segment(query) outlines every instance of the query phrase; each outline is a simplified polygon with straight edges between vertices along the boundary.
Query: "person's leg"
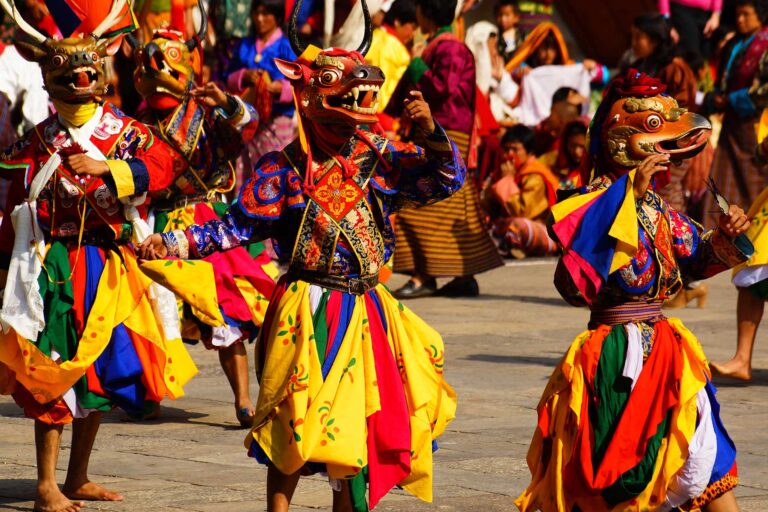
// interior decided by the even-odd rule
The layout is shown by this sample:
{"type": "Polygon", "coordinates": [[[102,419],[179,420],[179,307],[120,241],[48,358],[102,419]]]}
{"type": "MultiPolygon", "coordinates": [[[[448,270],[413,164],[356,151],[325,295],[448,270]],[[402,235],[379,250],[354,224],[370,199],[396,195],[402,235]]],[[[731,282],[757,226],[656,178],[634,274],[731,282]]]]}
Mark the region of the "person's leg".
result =
{"type": "Polygon", "coordinates": [[[254,411],[254,407],[250,397],[249,384],[249,375],[247,353],[244,343],[238,342],[218,351],[220,363],[235,397],[235,405],[237,420],[245,427],[250,427],[252,423],[254,411]]]}
{"type": "Polygon", "coordinates": [[[101,422],[102,412],[93,412],[85,418],[74,419],[72,443],[67,475],[63,489],[64,494],[71,499],[101,501],[121,501],[125,498],[121,494],[109,490],[96,483],[91,482],[88,478],[88,466],[95,439],[101,422]]]}
{"type": "Polygon", "coordinates": [[[733,491],[728,491],[711,502],[702,509],[706,512],[739,512],[739,508],[733,491]]]}
{"type": "Polygon", "coordinates": [[[73,503],[63,494],[56,483],[56,469],[60,447],[61,436],[63,428],[61,425],[49,425],[39,421],[35,421],[35,435],[37,470],[37,495],[34,505],[34,510],[45,512],[73,512],[78,510],[83,506],[83,502],[73,503]]]}
{"type": "Polygon", "coordinates": [[[350,481],[346,480],[341,480],[341,487],[340,491],[333,491],[333,512],[353,512],[353,508],[352,503],[350,489],[350,481]]]}
{"type": "Polygon", "coordinates": [[[282,473],[271,464],[268,468],[267,481],[267,512],[287,512],[295,490],[300,478],[300,470],[290,475],[286,475],[282,473]]]}
{"type": "Polygon", "coordinates": [[[737,324],[738,332],[736,353],[731,360],[721,363],[711,363],[712,371],[718,375],[743,380],[750,380],[752,376],[751,371],[751,361],[756,334],[764,312],[764,299],[756,296],[747,288],[739,288],[737,306],[737,324]]]}

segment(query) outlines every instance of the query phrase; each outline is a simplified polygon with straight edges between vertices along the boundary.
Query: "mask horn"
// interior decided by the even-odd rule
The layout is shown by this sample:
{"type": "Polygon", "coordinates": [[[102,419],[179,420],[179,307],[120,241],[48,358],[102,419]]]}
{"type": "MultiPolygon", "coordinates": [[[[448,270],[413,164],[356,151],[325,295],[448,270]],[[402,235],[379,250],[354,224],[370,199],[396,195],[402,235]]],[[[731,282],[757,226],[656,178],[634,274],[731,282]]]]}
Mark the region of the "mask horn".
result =
{"type": "Polygon", "coordinates": [[[23,32],[40,44],[44,43],[48,38],[29,24],[20,14],[17,9],[13,0],[0,0],[0,5],[23,32]]]}
{"type": "Polygon", "coordinates": [[[113,0],[111,8],[109,12],[102,22],[94,29],[91,35],[96,39],[101,39],[104,34],[107,30],[121,19],[124,15],[122,11],[126,4],[126,0],[113,0]]]}
{"type": "Polygon", "coordinates": [[[298,56],[302,55],[306,49],[306,46],[301,43],[297,26],[298,22],[298,16],[302,2],[302,0],[297,0],[293,8],[290,18],[288,30],[290,43],[294,53],[298,56]]]}
{"type": "Polygon", "coordinates": [[[362,5],[364,20],[364,35],[363,40],[360,46],[357,51],[364,56],[370,48],[372,40],[372,21],[366,0],[360,0],[362,5]]]}
{"type": "Polygon", "coordinates": [[[191,53],[198,45],[198,41],[202,41],[204,39],[207,32],[208,24],[207,14],[205,8],[203,0],[198,0],[198,3],[201,14],[201,24],[197,34],[194,38],[187,40],[185,44],[191,53]]]}

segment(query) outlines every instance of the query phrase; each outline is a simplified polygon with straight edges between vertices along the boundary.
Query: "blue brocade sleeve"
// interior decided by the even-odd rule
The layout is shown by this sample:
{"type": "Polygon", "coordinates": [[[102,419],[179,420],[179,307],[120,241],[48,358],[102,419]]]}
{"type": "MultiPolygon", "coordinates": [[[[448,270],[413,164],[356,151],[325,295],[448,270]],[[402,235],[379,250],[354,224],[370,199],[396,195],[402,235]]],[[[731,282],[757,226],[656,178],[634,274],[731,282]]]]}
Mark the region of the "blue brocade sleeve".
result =
{"type": "Polygon", "coordinates": [[[457,148],[440,126],[436,125],[435,132],[426,137],[423,148],[415,145],[396,141],[389,141],[384,154],[391,163],[391,169],[381,171],[372,182],[375,187],[387,194],[397,194],[393,210],[408,206],[421,206],[435,203],[452,195],[463,186],[466,176],[466,167],[457,148]]]}

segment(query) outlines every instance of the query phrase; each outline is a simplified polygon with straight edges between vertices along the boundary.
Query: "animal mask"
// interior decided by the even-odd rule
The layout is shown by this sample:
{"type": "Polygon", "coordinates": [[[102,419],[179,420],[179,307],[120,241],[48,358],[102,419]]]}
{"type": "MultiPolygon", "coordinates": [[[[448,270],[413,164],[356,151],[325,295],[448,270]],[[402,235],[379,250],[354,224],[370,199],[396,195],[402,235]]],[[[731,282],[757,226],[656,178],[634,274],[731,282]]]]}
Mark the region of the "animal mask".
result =
{"type": "Polygon", "coordinates": [[[590,134],[593,139],[591,150],[599,165],[607,166],[620,174],[638,166],[646,157],[656,154],[667,154],[672,162],[679,162],[692,157],[702,151],[708,140],[712,126],[706,118],[679,107],[676,100],[664,93],[666,86],[657,80],[631,70],[625,77],[617,79],[608,92],[596,115],[590,134]],[[599,148],[595,143],[599,139],[599,148]]]}
{"type": "Polygon", "coordinates": [[[307,120],[320,124],[345,124],[349,125],[374,124],[378,121],[377,113],[379,90],[384,81],[384,75],[378,67],[366,65],[364,55],[370,47],[372,30],[370,16],[365,0],[362,4],[365,21],[365,31],[363,41],[357,51],[350,51],[334,48],[323,50],[313,46],[305,47],[299,40],[296,27],[298,14],[302,1],[298,0],[294,6],[289,25],[289,34],[292,47],[299,58],[293,62],[275,59],[278,68],[292,83],[300,112],[307,120]]]}
{"type": "Polygon", "coordinates": [[[168,29],[155,30],[151,41],[141,45],[133,35],[127,36],[127,40],[134,49],[134,58],[137,65],[134,77],[137,91],[155,107],[164,99],[173,98],[176,104],[185,97],[194,84],[196,76],[199,76],[202,65],[198,49],[199,41],[204,38],[207,30],[207,17],[202,0],[198,0],[202,15],[202,23],[197,35],[186,41],[180,31],[168,29]]]}
{"type": "Polygon", "coordinates": [[[102,35],[124,15],[125,0],[114,0],[108,14],[89,36],[74,37],[58,40],[45,36],[30,25],[20,16],[12,0],[0,0],[0,4],[19,27],[31,39],[15,41],[18,51],[25,59],[39,63],[42,69],[45,86],[51,98],[69,103],[83,103],[88,102],[106,93],[103,61],[104,57],[114,54],[119,47],[120,35],[105,40],[102,35]]]}

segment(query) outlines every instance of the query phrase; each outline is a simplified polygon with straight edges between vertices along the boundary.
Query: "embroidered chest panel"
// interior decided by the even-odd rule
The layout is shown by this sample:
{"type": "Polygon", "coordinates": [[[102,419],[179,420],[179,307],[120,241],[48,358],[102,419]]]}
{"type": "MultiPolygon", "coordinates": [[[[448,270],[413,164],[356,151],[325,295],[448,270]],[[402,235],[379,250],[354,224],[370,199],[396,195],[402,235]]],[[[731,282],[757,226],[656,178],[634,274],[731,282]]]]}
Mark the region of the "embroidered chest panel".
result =
{"type": "MultiPolygon", "coordinates": [[[[293,251],[291,265],[295,268],[321,272],[330,272],[339,246],[351,252],[359,264],[360,274],[366,276],[375,275],[384,264],[385,244],[376,216],[365,191],[378,163],[376,155],[363,143],[357,140],[342,151],[342,155],[354,166],[356,172],[352,177],[344,179],[341,165],[332,159],[316,169],[316,187],[307,197],[307,204],[293,251]]],[[[376,145],[382,151],[386,141],[376,139],[376,145]]],[[[288,154],[289,160],[294,161],[288,154]]]]}

